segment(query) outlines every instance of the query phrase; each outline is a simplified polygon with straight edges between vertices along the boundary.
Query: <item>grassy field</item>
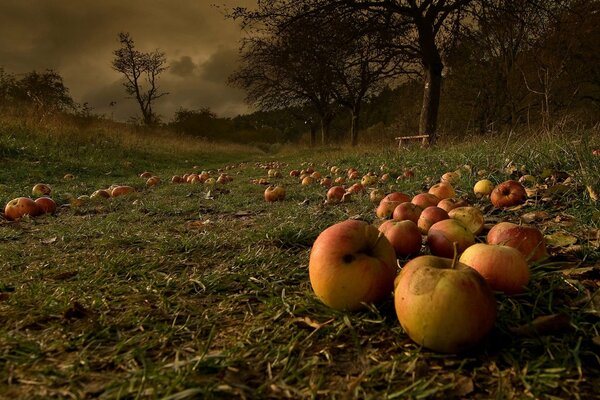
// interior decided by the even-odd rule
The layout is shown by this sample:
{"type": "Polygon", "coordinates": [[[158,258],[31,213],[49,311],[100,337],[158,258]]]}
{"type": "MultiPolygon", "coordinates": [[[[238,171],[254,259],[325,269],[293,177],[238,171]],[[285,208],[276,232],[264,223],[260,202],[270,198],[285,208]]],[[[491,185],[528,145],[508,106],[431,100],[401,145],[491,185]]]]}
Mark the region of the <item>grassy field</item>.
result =
{"type": "Polygon", "coordinates": [[[17,223],[0,219],[0,398],[209,398],[360,398],[591,399],[600,397],[600,210],[593,193],[600,193],[600,160],[591,150],[600,147],[599,131],[475,140],[464,143],[443,143],[430,149],[371,148],[285,149],[270,155],[251,147],[217,146],[188,139],[98,127],[79,130],[56,126],[42,129],[8,122],[0,127],[0,203],[29,194],[34,183],[45,182],[53,187],[53,197],[62,205],[56,215],[25,219],[17,223]],[[534,223],[549,237],[568,239],[551,247],[551,260],[532,267],[532,279],[525,293],[510,297],[497,293],[498,319],[492,335],[474,351],[459,355],[439,355],[416,346],[404,333],[395,316],[392,297],[361,312],[345,313],[330,310],[315,298],[308,279],[308,256],[314,239],[326,227],[350,217],[378,223],[368,196],[355,196],[349,204],[324,205],[325,189],[316,185],[305,187],[287,175],[291,169],[304,169],[308,162],[325,175],[332,165],[366,172],[398,174],[410,167],[416,177],[377,185],[388,192],[397,190],[416,195],[436,182],[442,173],[460,168],[464,171],[456,191],[482,208],[490,224],[503,220],[514,222],[536,210],[548,213],[534,223]],[[470,192],[480,172],[496,182],[528,172],[541,180],[540,195],[518,210],[498,211],[470,192]],[[227,168],[234,181],[209,190],[202,185],[170,184],[171,175],[227,168]],[[136,195],[73,205],[69,199],[113,184],[129,184],[137,189],[136,195]],[[286,201],[270,204],[262,200],[265,187],[251,182],[267,175],[266,166],[279,168],[283,176],[269,181],[286,185],[286,201]],[[543,316],[556,316],[534,333],[518,329],[543,316]],[[148,189],[138,175],[149,169],[164,181],[148,189]],[[75,180],[62,179],[69,172],[75,180]]]}

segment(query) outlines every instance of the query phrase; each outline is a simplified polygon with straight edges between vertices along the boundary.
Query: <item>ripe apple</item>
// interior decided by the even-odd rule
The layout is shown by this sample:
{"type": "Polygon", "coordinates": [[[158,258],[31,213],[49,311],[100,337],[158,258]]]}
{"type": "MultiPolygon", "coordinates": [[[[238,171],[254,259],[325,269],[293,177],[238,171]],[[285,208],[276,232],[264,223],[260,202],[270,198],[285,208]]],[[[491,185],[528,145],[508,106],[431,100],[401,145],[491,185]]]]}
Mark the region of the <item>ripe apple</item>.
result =
{"type": "Polygon", "coordinates": [[[410,169],[405,169],[403,173],[403,177],[409,179],[414,177],[415,175],[415,173],[410,169]]]}
{"type": "Polygon", "coordinates": [[[111,195],[109,191],[102,189],[100,189],[95,191],[90,195],[90,199],[94,200],[97,199],[103,199],[111,197],[111,195]]]}
{"type": "Polygon", "coordinates": [[[478,197],[482,197],[489,196],[492,192],[494,188],[494,184],[491,180],[487,179],[483,179],[478,181],[477,181],[473,188],[473,190],[474,194],[478,197]]]}
{"type": "Polygon", "coordinates": [[[389,181],[391,177],[389,173],[385,173],[379,178],[380,182],[384,183],[389,181]]]}
{"type": "Polygon", "coordinates": [[[312,287],[317,297],[325,304],[334,309],[350,311],[360,309],[364,303],[374,303],[381,300],[392,292],[396,273],[396,255],[393,247],[381,232],[373,226],[363,221],[353,220],[347,220],[328,227],[319,234],[312,247],[309,259],[309,276],[312,287]]]}
{"type": "Polygon", "coordinates": [[[454,198],[448,198],[440,200],[437,205],[438,207],[443,209],[447,212],[449,212],[453,209],[458,207],[467,206],[468,202],[464,199],[460,198],[456,198],[452,197],[454,198]]]}
{"type": "Polygon", "coordinates": [[[477,270],[486,280],[494,290],[503,292],[507,294],[517,294],[524,291],[524,287],[528,284],[530,276],[529,268],[526,260],[522,253],[512,247],[507,246],[476,243],[465,250],[460,257],[459,261],[477,270]]]}
{"type": "Polygon", "coordinates": [[[281,172],[275,169],[269,169],[267,172],[268,177],[271,178],[277,178],[281,177],[281,172]]]}
{"type": "Polygon", "coordinates": [[[454,248],[453,243],[456,242],[458,254],[462,253],[464,250],[475,243],[475,237],[472,232],[461,223],[454,219],[446,219],[433,224],[427,233],[427,243],[433,255],[449,258],[452,258],[454,254],[454,248]]]}
{"type": "Polygon", "coordinates": [[[25,215],[29,215],[33,217],[40,215],[41,211],[40,207],[36,204],[34,200],[28,197],[18,197],[8,202],[5,207],[4,212],[5,218],[8,220],[17,220],[21,219],[25,215]]]}
{"type": "Polygon", "coordinates": [[[401,325],[411,339],[426,348],[442,353],[458,353],[475,346],[493,329],[496,316],[496,303],[493,292],[483,277],[474,269],[452,259],[426,255],[412,259],[402,269],[396,280],[394,295],[396,314],[401,325]]]}
{"type": "Polygon", "coordinates": [[[154,175],[152,173],[148,171],[144,171],[144,172],[140,174],[140,178],[146,179],[146,180],[154,175]]]}
{"type": "Polygon", "coordinates": [[[434,185],[429,189],[428,193],[435,195],[439,199],[451,198],[456,196],[456,193],[453,187],[448,183],[443,182],[434,185]]]}
{"type": "Polygon", "coordinates": [[[53,214],[57,211],[57,206],[55,202],[52,198],[44,196],[45,197],[40,197],[35,200],[35,202],[38,206],[41,212],[39,213],[44,214],[53,214]]]}
{"type": "Polygon", "coordinates": [[[320,172],[316,171],[313,172],[309,175],[316,180],[320,180],[322,178],[322,174],[320,172]]]}
{"type": "Polygon", "coordinates": [[[340,168],[336,166],[332,166],[330,169],[330,173],[333,175],[337,175],[339,173],[340,169],[340,168]]]}
{"type": "Polygon", "coordinates": [[[286,195],[285,189],[281,186],[275,186],[271,185],[266,188],[264,192],[264,197],[265,201],[269,202],[282,201],[285,199],[285,193],[286,195]]]}
{"type": "Polygon", "coordinates": [[[49,185],[42,183],[38,183],[33,186],[32,191],[32,195],[35,196],[49,196],[51,192],[51,189],[49,185]]]}
{"type": "Polygon", "coordinates": [[[337,177],[334,181],[335,184],[337,185],[341,185],[345,184],[346,180],[344,177],[337,177]]]}
{"type": "Polygon", "coordinates": [[[369,198],[371,202],[378,205],[385,196],[385,192],[381,189],[373,189],[369,194],[369,198]]]}
{"type": "Polygon", "coordinates": [[[485,222],[483,214],[479,208],[471,206],[466,206],[464,207],[458,207],[451,210],[448,214],[450,218],[457,220],[470,230],[474,235],[478,235],[482,232],[484,228],[485,222]]]}
{"type": "Polygon", "coordinates": [[[392,220],[409,220],[417,224],[419,217],[424,209],[410,202],[403,202],[398,205],[394,210],[392,216],[392,220]]]}
{"type": "Polygon", "coordinates": [[[113,197],[117,197],[130,194],[134,192],[135,190],[133,187],[125,185],[121,185],[113,188],[111,192],[111,196],[113,197]]]}
{"type": "Polygon", "coordinates": [[[426,235],[431,227],[436,223],[442,220],[450,218],[449,217],[448,213],[444,210],[436,206],[431,206],[424,209],[421,213],[417,222],[417,226],[422,234],[426,235]]]}
{"type": "Polygon", "coordinates": [[[209,178],[210,180],[210,175],[208,172],[204,171],[202,171],[198,176],[199,183],[205,183],[209,178]]]}
{"type": "Polygon", "coordinates": [[[347,190],[347,192],[355,194],[361,193],[365,191],[364,187],[359,183],[356,183],[352,185],[347,190]]]}
{"type": "Polygon", "coordinates": [[[505,208],[523,204],[527,198],[527,194],[524,187],[519,182],[512,180],[508,180],[495,187],[490,195],[490,202],[497,208],[505,208]]]}
{"type": "Polygon", "coordinates": [[[160,178],[157,176],[152,176],[148,178],[146,182],[146,186],[150,187],[155,186],[160,182],[160,178]]]}
{"type": "Polygon", "coordinates": [[[541,231],[535,227],[527,225],[519,225],[508,222],[500,222],[491,228],[487,235],[487,244],[503,245],[513,247],[520,251],[525,257],[528,262],[540,262],[550,257],[547,251],[545,239],[541,231]]]}
{"type": "Polygon", "coordinates": [[[401,203],[406,202],[410,200],[410,196],[404,193],[400,192],[393,192],[384,197],[380,202],[376,210],[377,217],[381,218],[386,219],[391,217],[393,213],[395,208],[401,203]]]}
{"type": "Polygon", "coordinates": [[[292,177],[299,177],[300,175],[300,171],[296,169],[297,170],[292,170],[289,172],[289,176],[292,177]]]}
{"type": "Polygon", "coordinates": [[[419,253],[422,243],[422,238],[420,230],[414,222],[409,220],[395,221],[397,220],[387,220],[382,224],[380,225],[379,229],[385,236],[394,248],[397,258],[400,258],[408,256],[413,256],[419,253]]]}
{"type": "Polygon", "coordinates": [[[331,177],[327,176],[327,177],[322,178],[319,183],[321,186],[326,187],[330,187],[332,183],[332,181],[331,177]]]}
{"type": "Polygon", "coordinates": [[[364,175],[361,179],[361,184],[364,186],[370,186],[377,183],[377,177],[378,176],[366,174],[368,175],[364,175]]]}
{"type": "Polygon", "coordinates": [[[333,204],[341,202],[343,197],[346,192],[346,190],[341,186],[332,186],[327,192],[327,202],[333,204]]]}
{"type": "Polygon", "coordinates": [[[301,185],[306,186],[312,185],[315,181],[315,179],[309,175],[304,177],[301,182],[301,185]]]}
{"type": "Polygon", "coordinates": [[[417,205],[423,209],[424,209],[430,206],[435,206],[439,203],[440,199],[436,196],[432,194],[428,193],[419,193],[412,198],[411,202],[416,205],[417,205]]]}
{"type": "Polygon", "coordinates": [[[175,175],[173,177],[172,175],[171,182],[174,183],[183,183],[184,181],[185,180],[181,177],[183,176],[175,175]]]}

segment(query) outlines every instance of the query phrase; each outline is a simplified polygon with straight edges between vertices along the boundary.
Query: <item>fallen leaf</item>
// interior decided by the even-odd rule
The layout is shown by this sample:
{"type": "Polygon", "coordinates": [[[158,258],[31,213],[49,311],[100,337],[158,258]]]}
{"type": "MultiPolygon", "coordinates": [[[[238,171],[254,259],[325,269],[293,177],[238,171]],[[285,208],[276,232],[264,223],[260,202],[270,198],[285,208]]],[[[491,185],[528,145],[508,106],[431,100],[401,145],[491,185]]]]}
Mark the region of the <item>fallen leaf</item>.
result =
{"type": "Polygon", "coordinates": [[[600,266],[594,266],[590,267],[573,268],[562,270],[561,272],[566,278],[571,279],[575,279],[579,280],[584,279],[600,279],[600,266]]]}
{"type": "Polygon", "coordinates": [[[590,197],[590,198],[593,202],[597,202],[599,198],[599,195],[591,185],[587,185],[586,188],[590,197]]]}
{"type": "Polygon", "coordinates": [[[546,244],[553,247],[566,247],[574,244],[578,241],[576,237],[562,232],[559,232],[548,235],[545,235],[546,244]]]}
{"type": "Polygon", "coordinates": [[[469,377],[463,376],[459,376],[452,391],[453,396],[461,398],[466,396],[470,394],[474,391],[474,385],[473,380],[469,377]]]}
{"type": "Polygon", "coordinates": [[[510,328],[511,332],[519,336],[530,337],[538,335],[548,335],[563,332],[571,329],[570,318],[567,314],[551,314],[553,315],[541,316],[534,319],[531,323],[512,328],[510,328]]]}
{"type": "Polygon", "coordinates": [[[543,211],[534,211],[522,215],[521,220],[525,223],[530,223],[536,221],[542,221],[547,219],[551,217],[550,216],[547,212],[543,211]]]}
{"type": "Polygon", "coordinates": [[[298,318],[294,319],[294,322],[296,322],[304,324],[310,327],[315,329],[319,329],[324,326],[334,321],[334,319],[333,318],[321,323],[308,317],[303,317],[305,318],[298,318]]]}
{"type": "Polygon", "coordinates": [[[41,243],[44,244],[51,244],[57,241],[57,237],[56,236],[54,237],[41,240],[41,243]]]}

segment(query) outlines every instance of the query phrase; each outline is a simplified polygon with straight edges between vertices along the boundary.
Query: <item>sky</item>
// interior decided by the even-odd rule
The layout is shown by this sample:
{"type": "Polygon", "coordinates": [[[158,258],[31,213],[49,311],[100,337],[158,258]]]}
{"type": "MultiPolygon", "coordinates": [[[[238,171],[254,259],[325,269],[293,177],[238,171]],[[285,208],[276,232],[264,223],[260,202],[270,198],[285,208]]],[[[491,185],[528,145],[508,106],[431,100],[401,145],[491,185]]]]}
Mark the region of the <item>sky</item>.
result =
{"type": "Polygon", "coordinates": [[[138,51],[151,52],[158,49],[166,54],[169,69],[160,76],[158,84],[161,90],[170,93],[157,100],[154,109],[164,121],[169,121],[180,107],[191,109],[209,108],[220,117],[231,117],[249,112],[242,91],[227,85],[227,78],[236,69],[239,44],[242,34],[238,23],[224,18],[223,7],[256,5],[256,0],[0,0],[0,65],[9,73],[16,74],[53,69],[61,75],[74,100],[79,103],[87,102],[94,112],[120,121],[139,114],[137,103],[126,96],[121,75],[112,69],[113,51],[119,47],[118,32],[129,32],[138,51]]]}

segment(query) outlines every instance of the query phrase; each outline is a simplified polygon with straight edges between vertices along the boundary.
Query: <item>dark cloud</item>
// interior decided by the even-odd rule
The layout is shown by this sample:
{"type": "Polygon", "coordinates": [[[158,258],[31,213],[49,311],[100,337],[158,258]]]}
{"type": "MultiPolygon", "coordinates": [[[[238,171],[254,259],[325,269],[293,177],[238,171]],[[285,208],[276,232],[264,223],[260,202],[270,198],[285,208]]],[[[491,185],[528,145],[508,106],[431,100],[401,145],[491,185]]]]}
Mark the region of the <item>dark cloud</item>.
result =
{"type": "Polygon", "coordinates": [[[227,76],[235,69],[240,30],[236,23],[223,18],[222,9],[210,5],[217,2],[224,6],[254,6],[257,0],[172,1],[168,0],[101,0],[56,1],[38,0],[1,0],[0,23],[0,66],[13,73],[23,73],[33,70],[54,69],[62,75],[76,101],[87,102],[98,112],[126,120],[135,103],[125,98],[125,93],[120,83],[121,76],[111,68],[112,52],[118,47],[117,34],[122,31],[130,33],[139,51],[151,51],[158,49],[165,52],[171,68],[161,76],[160,87],[171,94],[158,101],[156,110],[168,119],[179,106],[192,108],[209,107],[220,115],[231,116],[246,110],[242,93],[226,85],[227,76]],[[112,101],[118,101],[114,107],[107,106],[112,101]]]}

